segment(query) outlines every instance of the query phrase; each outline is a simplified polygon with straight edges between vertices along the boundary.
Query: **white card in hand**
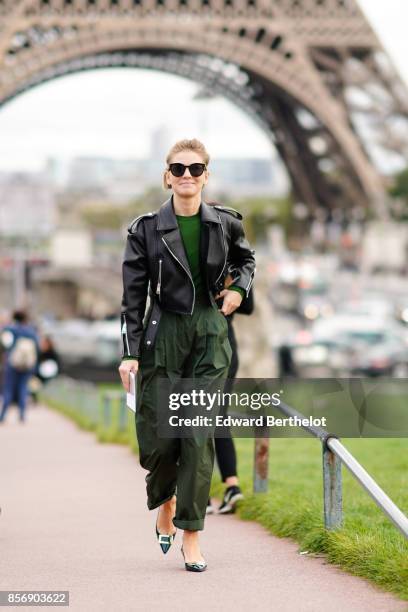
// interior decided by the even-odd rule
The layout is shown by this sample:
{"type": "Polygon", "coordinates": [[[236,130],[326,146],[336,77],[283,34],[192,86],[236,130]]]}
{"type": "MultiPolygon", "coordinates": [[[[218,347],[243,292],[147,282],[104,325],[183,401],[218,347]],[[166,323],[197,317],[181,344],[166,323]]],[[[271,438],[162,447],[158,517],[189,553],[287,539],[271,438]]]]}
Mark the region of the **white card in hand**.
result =
{"type": "Polygon", "coordinates": [[[129,375],[130,387],[130,391],[131,392],[127,393],[126,402],[127,406],[133,411],[136,412],[136,378],[135,374],[132,370],[129,375]]]}

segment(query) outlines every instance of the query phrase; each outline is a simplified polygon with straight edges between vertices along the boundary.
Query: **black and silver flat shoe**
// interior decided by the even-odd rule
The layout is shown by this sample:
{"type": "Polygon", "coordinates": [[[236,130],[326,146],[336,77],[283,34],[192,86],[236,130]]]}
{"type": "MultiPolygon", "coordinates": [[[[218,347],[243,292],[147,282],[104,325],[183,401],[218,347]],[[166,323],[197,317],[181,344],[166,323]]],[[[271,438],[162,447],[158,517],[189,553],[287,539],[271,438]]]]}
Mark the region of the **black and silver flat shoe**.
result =
{"type": "Polygon", "coordinates": [[[174,540],[177,530],[172,534],[160,534],[157,528],[157,522],[156,524],[156,534],[158,541],[163,553],[166,554],[170,548],[174,540]]]}
{"type": "MultiPolygon", "coordinates": [[[[207,563],[204,561],[197,561],[195,562],[185,562],[185,568],[187,571],[200,572],[205,571],[207,568],[207,563]]],[[[184,559],[185,561],[185,556],[184,554],[183,547],[181,547],[181,551],[184,559]]]]}

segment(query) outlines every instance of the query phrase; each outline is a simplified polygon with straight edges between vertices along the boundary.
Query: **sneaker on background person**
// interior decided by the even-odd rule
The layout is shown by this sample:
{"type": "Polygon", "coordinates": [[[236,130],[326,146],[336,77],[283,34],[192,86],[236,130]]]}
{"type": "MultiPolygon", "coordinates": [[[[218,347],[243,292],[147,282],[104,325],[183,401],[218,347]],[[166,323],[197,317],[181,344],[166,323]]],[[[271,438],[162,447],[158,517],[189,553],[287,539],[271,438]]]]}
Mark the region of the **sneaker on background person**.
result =
{"type": "Polygon", "coordinates": [[[224,494],[223,500],[218,510],[218,514],[227,514],[235,512],[237,502],[245,498],[239,486],[234,485],[227,488],[224,494]]]}
{"type": "Polygon", "coordinates": [[[206,512],[207,516],[208,514],[212,514],[214,513],[214,509],[211,502],[211,498],[209,498],[207,503],[206,512]]]}

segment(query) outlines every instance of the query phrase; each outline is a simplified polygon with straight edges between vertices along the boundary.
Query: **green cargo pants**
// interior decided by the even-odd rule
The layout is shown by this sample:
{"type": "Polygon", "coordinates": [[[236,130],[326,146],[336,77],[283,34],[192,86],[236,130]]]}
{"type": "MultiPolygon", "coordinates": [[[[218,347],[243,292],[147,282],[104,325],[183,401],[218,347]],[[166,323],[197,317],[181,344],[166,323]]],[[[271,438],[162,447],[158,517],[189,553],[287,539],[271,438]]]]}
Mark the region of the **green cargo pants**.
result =
{"type": "MultiPolygon", "coordinates": [[[[157,432],[158,412],[161,408],[157,399],[157,380],[165,378],[172,382],[182,378],[197,378],[211,380],[227,377],[232,353],[228,338],[228,324],[224,315],[214,307],[197,302],[192,315],[183,315],[163,311],[153,348],[142,349],[139,365],[137,388],[136,430],[139,447],[139,458],[141,466],[147,470],[147,504],[150,511],[176,495],[176,513],[173,522],[176,527],[193,531],[203,530],[214,462],[214,435],[193,437],[167,438],[159,437],[157,432]]],[[[168,410],[168,406],[161,407],[168,410]]]]}

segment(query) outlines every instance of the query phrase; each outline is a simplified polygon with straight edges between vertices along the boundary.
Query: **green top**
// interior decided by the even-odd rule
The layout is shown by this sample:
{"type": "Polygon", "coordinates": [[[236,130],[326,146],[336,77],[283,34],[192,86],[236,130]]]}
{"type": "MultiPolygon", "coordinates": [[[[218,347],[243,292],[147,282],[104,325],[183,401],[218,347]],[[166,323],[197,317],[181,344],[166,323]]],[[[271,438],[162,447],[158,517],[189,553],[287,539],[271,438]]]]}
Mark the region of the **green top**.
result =
{"type": "MultiPolygon", "coordinates": [[[[200,235],[201,227],[200,210],[196,214],[188,216],[176,215],[182,239],[185,249],[196,292],[196,298],[204,295],[205,289],[201,275],[199,259],[200,235]]],[[[227,288],[239,292],[243,298],[245,295],[245,291],[238,287],[232,285],[227,288]]]]}
{"type": "Polygon", "coordinates": [[[196,300],[205,297],[205,290],[200,268],[200,241],[201,225],[200,212],[190,216],[176,215],[177,220],[189,265],[195,289],[196,300]]]}

